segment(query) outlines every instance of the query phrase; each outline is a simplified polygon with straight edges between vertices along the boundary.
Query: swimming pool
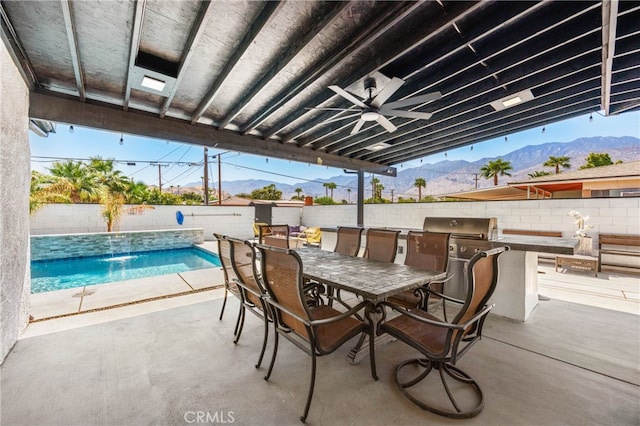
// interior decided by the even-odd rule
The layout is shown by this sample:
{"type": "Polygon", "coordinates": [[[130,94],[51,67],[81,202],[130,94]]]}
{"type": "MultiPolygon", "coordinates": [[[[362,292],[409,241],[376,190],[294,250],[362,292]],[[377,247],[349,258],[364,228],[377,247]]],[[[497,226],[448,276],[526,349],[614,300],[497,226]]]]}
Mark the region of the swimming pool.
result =
{"type": "Polygon", "coordinates": [[[220,267],[221,263],[218,256],[194,247],[190,248],[152,251],[115,255],[95,256],[83,258],[76,258],[31,262],[31,293],[37,293],[100,284],[132,279],[183,272],[193,270],[220,267]]]}

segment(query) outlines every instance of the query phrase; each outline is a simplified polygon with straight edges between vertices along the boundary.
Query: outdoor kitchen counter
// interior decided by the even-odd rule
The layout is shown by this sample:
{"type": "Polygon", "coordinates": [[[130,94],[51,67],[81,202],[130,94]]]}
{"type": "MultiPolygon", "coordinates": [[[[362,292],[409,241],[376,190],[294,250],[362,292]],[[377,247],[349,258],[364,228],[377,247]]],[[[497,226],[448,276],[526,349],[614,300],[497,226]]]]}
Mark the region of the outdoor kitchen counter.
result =
{"type": "MultiPolygon", "coordinates": [[[[500,272],[497,287],[489,303],[495,304],[492,314],[498,315],[520,321],[526,321],[538,302],[538,252],[557,254],[572,255],[578,243],[576,239],[513,235],[501,236],[489,240],[491,247],[508,246],[511,250],[501,255],[499,264],[500,272]]],[[[322,249],[332,251],[335,246],[337,238],[337,227],[322,227],[322,249]]],[[[402,228],[387,228],[401,231],[395,263],[403,263],[406,251],[406,233],[412,229],[402,228]]],[[[453,273],[461,282],[463,275],[463,260],[450,258],[449,267],[449,273],[453,273]]],[[[366,241],[366,227],[362,237],[361,254],[366,241]]],[[[449,283],[455,293],[456,278],[449,283]]],[[[453,297],[459,296],[453,293],[453,297]]]]}
{"type": "Polygon", "coordinates": [[[556,254],[565,254],[572,255],[578,243],[578,239],[568,238],[542,237],[536,236],[510,235],[506,235],[494,239],[488,240],[492,243],[492,247],[508,246],[512,250],[549,253],[556,254]]]}
{"type": "MultiPolygon", "coordinates": [[[[542,252],[546,253],[572,255],[578,243],[578,239],[568,238],[555,238],[534,236],[516,235],[505,235],[489,240],[492,244],[492,248],[503,246],[508,246],[511,250],[535,252],[542,252]]],[[[322,248],[331,251],[335,248],[337,227],[322,227],[321,230],[323,234],[322,244],[322,248]]],[[[380,229],[400,230],[399,240],[406,239],[406,235],[410,230],[419,231],[422,229],[403,228],[381,227],[380,229]]],[[[362,248],[366,239],[366,230],[369,228],[364,228],[362,236],[362,248]]],[[[397,257],[395,263],[401,258],[397,257]]],[[[401,255],[404,253],[397,253],[401,255]]]]}

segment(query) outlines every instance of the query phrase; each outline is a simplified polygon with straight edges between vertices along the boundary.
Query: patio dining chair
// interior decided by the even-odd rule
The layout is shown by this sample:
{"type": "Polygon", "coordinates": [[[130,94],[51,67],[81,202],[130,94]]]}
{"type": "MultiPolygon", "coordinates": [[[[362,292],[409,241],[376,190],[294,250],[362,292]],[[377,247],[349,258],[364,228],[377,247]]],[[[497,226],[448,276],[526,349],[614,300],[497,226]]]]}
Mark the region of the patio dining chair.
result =
{"type": "Polygon", "coordinates": [[[357,256],[360,250],[361,238],[363,228],[346,227],[340,226],[337,229],[337,240],[334,252],[350,256],[357,256]]]}
{"type": "Polygon", "coordinates": [[[258,361],[255,367],[259,368],[261,364],[266,348],[268,337],[269,323],[271,319],[270,311],[265,304],[266,291],[261,283],[255,267],[256,263],[256,257],[254,248],[252,243],[240,239],[229,237],[224,238],[231,243],[231,257],[232,265],[235,275],[235,282],[240,292],[241,300],[239,327],[236,332],[236,337],[234,343],[237,343],[242,333],[247,310],[259,318],[264,321],[264,333],[262,346],[258,361]]]}
{"type": "MultiPolygon", "coordinates": [[[[406,250],[406,255],[404,264],[436,272],[446,272],[448,267],[449,255],[449,247],[450,233],[442,233],[423,231],[409,231],[406,238],[407,245],[406,250]]],[[[429,298],[442,300],[444,318],[446,319],[446,305],[443,299],[436,295],[443,293],[443,286],[445,282],[451,279],[454,275],[450,275],[443,281],[430,283],[428,286],[404,292],[389,298],[389,302],[409,308],[421,308],[427,311],[429,298]],[[427,288],[435,291],[432,293],[425,291],[427,289],[427,288]]]]}
{"type": "Polygon", "coordinates": [[[384,229],[371,228],[367,230],[365,249],[363,257],[373,260],[384,262],[393,263],[395,259],[397,248],[399,231],[384,229]]]}
{"type": "Polygon", "coordinates": [[[419,351],[423,357],[402,362],[397,367],[395,373],[395,381],[400,390],[406,398],[423,409],[441,415],[454,418],[466,418],[476,416],[484,408],[484,396],[478,383],[468,374],[456,366],[457,361],[481,338],[484,321],[492,308],[486,304],[495,290],[498,277],[498,257],[509,248],[501,247],[476,253],[466,266],[465,281],[467,292],[464,300],[459,300],[443,295],[449,302],[457,304],[460,308],[452,322],[444,321],[420,309],[414,308],[407,309],[389,302],[383,302],[382,305],[389,308],[400,315],[388,320],[385,308],[376,334],[387,333],[419,351]],[[429,387],[433,382],[425,383],[418,391],[410,392],[410,388],[419,385],[434,370],[438,371],[440,379],[449,401],[441,398],[442,394],[429,387]],[[451,378],[457,383],[450,383],[451,378]]]}
{"type": "MultiPolygon", "coordinates": [[[[369,334],[371,373],[373,378],[377,380],[375,364],[373,328],[365,321],[358,319],[353,315],[369,306],[369,302],[363,302],[345,312],[340,312],[327,305],[310,307],[305,301],[303,274],[303,264],[298,254],[293,250],[285,249],[264,245],[256,245],[261,257],[261,268],[263,281],[270,297],[266,299],[274,314],[275,340],[271,362],[265,380],[270,378],[276,360],[278,345],[278,336],[283,336],[299,348],[311,356],[311,375],[305,408],[300,420],[304,422],[308,414],[313,394],[316,375],[316,357],[331,354],[350,339],[365,332],[369,334]]],[[[341,358],[338,362],[345,362],[341,358]]]]}
{"type": "MultiPolygon", "coordinates": [[[[232,263],[231,242],[227,240],[225,236],[220,234],[214,233],[214,237],[216,238],[218,245],[218,255],[220,259],[223,271],[224,281],[224,297],[219,320],[222,320],[226,306],[228,294],[230,293],[237,297],[241,301],[234,331],[234,337],[238,336],[237,335],[241,317],[242,305],[242,297],[239,289],[236,283],[237,279],[232,263]]],[[[233,340],[237,343],[237,338],[233,340]]]]}

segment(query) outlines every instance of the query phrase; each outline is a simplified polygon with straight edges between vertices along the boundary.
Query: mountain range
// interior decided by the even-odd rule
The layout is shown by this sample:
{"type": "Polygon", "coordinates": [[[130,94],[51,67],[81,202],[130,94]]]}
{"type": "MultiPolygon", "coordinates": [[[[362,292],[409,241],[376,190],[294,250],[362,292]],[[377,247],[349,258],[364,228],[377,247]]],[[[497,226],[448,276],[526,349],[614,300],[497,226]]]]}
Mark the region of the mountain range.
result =
{"type": "MultiPolygon", "coordinates": [[[[619,161],[627,162],[640,160],[640,139],[633,137],[616,137],[602,136],[577,139],[571,142],[554,142],[537,145],[529,145],[501,156],[483,158],[472,162],[462,160],[452,161],[445,160],[434,163],[425,163],[417,167],[398,170],[397,177],[376,176],[384,187],[383,197],[389,199],[393,189],[395,201],[399,196],[406,198],[410,197],[417,198],[417,188],[413,186],[416,178],[424,178],[428,185],[422,191],[423,196],[430,195],[438,195],[463,191],[493,186],[493,179],[484,179],[480,173],[480,168],[489,162],[499,158],[512,164],[511,176],[500,176],[499,184],[530,179],[527,174],[544,170],[553,172],[552,168],[541,166],[552,156],[565,156],[570,158],[571,169],[563,169],[564,172],[576,170],[586,162],[585,158],[591,153],[608,153],[614,162],[619,161]]],[[[357,177],[353,175],[339,175],[334,177],[301,182],[293,184],[276,183],[276,187],[283,192],[283,199],[290,199],[295,193],[295,188],[302,188],[302,195],[325,196],[326,190],[322,183],[333,182],[338,186],[333,192],[333,198],[337,201],[344,200],[355,201],[357,190],[357,177]],[[347,188],[353,189],[350,193],[347,188]]],[[[231,195],[247,193],[275,182],[258,179],[222,181],[223,192],[231,195]]],[[[365,179],[365,187],[369,190],[371,177],[367,175],[365,179]]],[[[200,181],[183,187],[193,186],[202,188],[200,181]]],[[[370,197],[369,191],[364,198],[370,197]]]]}

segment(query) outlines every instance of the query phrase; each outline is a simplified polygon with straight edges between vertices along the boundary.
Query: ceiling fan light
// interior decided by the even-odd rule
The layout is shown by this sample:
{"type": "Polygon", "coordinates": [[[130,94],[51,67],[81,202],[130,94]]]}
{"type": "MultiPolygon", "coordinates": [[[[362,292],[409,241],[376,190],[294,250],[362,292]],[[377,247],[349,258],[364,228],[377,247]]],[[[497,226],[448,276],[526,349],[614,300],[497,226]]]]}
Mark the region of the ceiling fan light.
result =
{"type": "Polygon", "coordinates": [[[364,111],[361,116],[361,119],[364,121],[375,121],[377,120],[379,115],[378,112],[374,111],[364,111]]]}

